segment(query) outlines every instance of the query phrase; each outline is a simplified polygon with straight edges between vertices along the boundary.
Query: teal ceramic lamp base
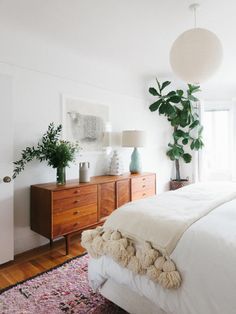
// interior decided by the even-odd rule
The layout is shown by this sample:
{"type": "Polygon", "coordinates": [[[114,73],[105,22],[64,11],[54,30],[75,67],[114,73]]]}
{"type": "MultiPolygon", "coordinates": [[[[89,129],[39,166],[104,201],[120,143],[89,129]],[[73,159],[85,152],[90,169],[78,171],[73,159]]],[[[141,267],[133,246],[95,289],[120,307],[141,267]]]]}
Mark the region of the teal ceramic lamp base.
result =
{"type": "Polygon", "coordinates": [[[141,157],[138,151],[137,147],[144,147],[145,143],[145,132],[140,130],[124,130],[122,136],[122,143],[123,147],[134,147],[134,149],[131,156],[130,171],[133,174],[137,173],[141,173],[142,169],[141,164],[141,157]]]}
{"type": "Polygon", "coordinates": [[[140,173],[142,172],[141,157],[141,156],[137,148],[135,147],[132,153],[131,158],[130,168],[130,172],[134,174],[136,173],[140,173]]]}

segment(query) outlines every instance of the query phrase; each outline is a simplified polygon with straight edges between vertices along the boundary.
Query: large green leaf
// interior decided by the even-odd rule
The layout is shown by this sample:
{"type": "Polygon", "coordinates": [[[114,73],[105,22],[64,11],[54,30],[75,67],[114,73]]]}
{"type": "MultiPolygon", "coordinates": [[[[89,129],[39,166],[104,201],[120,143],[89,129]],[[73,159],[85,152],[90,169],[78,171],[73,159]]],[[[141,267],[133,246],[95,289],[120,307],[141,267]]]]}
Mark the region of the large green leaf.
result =
{"type": "Polygon", "coordinates": [[[186,91],[190,94],[195,93],[200,91],[200,86],[196,85],[188,84],[188,91],[186,91]]]}
{"type": "Polygon", "coordinates": [[[174,113],[175,115],[175,109],[171,104],[167,102],[165,108],[165,113],[169,116],[173,115],[174,113]]]}
{"type": "Polygon", "coordinates": [[[199,100],[199,99],[192,95],[190,95],[188,96],[189,100],[196,102],[199,100]]]}
{"type": "Polygon", "coordinates": [[[182,130],[176,130],[173,134],[174,137],[178,139],[182,137],[185,137],[185,132],[182,130]]]}
{"type": "Polygon", "coordinates": [[[174,144],[171,150],[170,149],[172,156],[174,156],[175,159],[179,159],[184,153],[183,147],[177,144],[174,144]]]}
{"type": "Polygon", "coordinates": [[[184,108],[184,110],[191,111],[191,102],[188,100],[182,100],[181,102],[184,108]]]}
{"type": "Polygon", "coordinates": [[[159,108],[159,113],[161,114],[165,114],[166,112],[166,103],[164,102],[162,102],[159,108]]]}
{"type": "Polygon", "coordinates": [[[160,96],[160,95],[154,87],[150,87],[149,89],[149,93],[153,95],[154,96],[160,96]]]}
{"type": "Polygon", "coordinates": [[[175,103],[179,103],[181,101],[181,97],[178,96],[178,95],[174,95],[176,96],[173,96],[169,98],[169,102],[175,103]]]}
{"type": "Polygon", "coordinates": [[[174,155],[172,150],[168,150],[170,151],[166,151],[168,152],[166,153],[169,158],[173,161],[176,160],[175,155],[174,155]]]}
{"type": "Polygon", "coordinates": [[[203,147],[203,143],[201,139],[199,138],[195,140],[195,150],[199,150],[203,147]]]}
{"type": "Polygon", "coordinates": [[[200,123],[200,121],[199,120],[195,120],[189,127],[191,129],[192,129],[199,125],[200,123]]]}
{"type": "Polygon", "coordinates": [[[175,91],[171,91],[164,97],[170,98],[169,97],[177,95],[176,94],[176,92],[175,91]]]}
{"type": "Polygon", "coordinates": [[[178,160],[184,153],[184,152],[183,148],[177,145],[173,145],[171,149],[167,151],[167,156],[172,160],[178,160]]]}
{"type": "Polygon", "coordinates": [[[162,99],[159,99],[159,100],[155,102],[149,106],[150,111],[152,112],[157,110],[162,102],[162,99]]]}
{"type": "Polygon", "coordinates": [[[199,149],[202,149],[204,145],[204,144],[201,138],[198,139],[199,143],[199,149]]]}
{"type": "Polygon", "coordinates": [[[177,90],[176,93],[181,97],[182,97],[184,93],[183,90],[177,90]]]}
{"type": "Polygon", "coordinates": [[[180,114],[180,125],[183,129],[184,128],[189,124],[189,118],[188,111],[186,110],[182,110],[180,114]]]}
{"type": "Polygon", "coordinates": [[[194,150],[195,146],[195,140],[193,140],[190,145],[191,150],[194,150]]]}
{"type": "Polygon", "coordinates": [[[166,81],[162,83],[164,84],[161,85],[161,89],[159,90],[162,90],[166,87],[172,83],[170,81],[166,81]]]}
{"type": "Polygon", "coordinates": [[[194,148],[195,150],[199,150],[201,145],[199,140],[197,139],[196,138],[194,148]]]}
{"type": "Polygon", "coordinates": [[[172,119],[171,120],[171,124],[173,127],[181,125],[180,124],[180,118],[178,115],[172,119]]]}
{"type": "Polygon", "coordinates": [[[192,159],[192,156],[190,154],[186,153],[184,154],[182,155],[184,156],[182,156],[185,162],[186,163],[190,163],[192,159]]]}
{"type": "Polygon", "coordinates": [[[191,149],[194,150],[198,151],[198,150],[202,149],[202,148],[204,145],[201,139],[202,138],[198,138],[198,139],[193,140],[190,146],[191,149]]]}

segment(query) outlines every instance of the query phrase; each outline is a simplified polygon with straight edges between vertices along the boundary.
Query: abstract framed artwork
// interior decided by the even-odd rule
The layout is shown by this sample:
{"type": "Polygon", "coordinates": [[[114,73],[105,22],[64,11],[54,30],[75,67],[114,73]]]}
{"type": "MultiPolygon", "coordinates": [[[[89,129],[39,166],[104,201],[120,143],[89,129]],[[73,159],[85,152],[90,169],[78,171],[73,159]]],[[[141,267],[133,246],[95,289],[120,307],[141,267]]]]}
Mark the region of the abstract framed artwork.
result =
{"type": "Polygon", "coordinates": [[[66,95],[62,95],[62,112],[63,134],[63,138],[70,141],[79,141],[80,145],[84,152],[89,151],[101,151],[104,145],[104,135],[106,131],[106,126],[109,120],[109,107],[101,104],[96,103],[66,95]]]}

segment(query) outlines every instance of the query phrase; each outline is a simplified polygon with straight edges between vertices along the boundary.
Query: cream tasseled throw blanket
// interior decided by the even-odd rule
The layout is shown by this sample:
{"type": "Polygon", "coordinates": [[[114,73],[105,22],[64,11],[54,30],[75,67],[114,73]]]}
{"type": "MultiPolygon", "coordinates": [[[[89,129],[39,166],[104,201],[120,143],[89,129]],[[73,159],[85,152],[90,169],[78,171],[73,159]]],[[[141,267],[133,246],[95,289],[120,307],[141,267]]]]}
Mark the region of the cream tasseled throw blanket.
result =
{"type": "Polygon", "coordinates": [[[223,183],[203,183],[190,185],[178,190],[164,193],[159,196],[149,198],[129,203],[113,212],[106,221],[103,227],[98,227],[97,229],[84,231],[82,235],[82,244],[87,250],[92,257],[97,258],[103,255],[110,255],[116,262],[138,274],[145,274],[152,280],[159,283],[166,288],[178,288],[181,283],[181,277],[174,263],[170,258],[170,254],[172,253],[181,237],[188,227],[217,207],[226,202],[236,198],[236,183],[221,182],[223,183]]]}

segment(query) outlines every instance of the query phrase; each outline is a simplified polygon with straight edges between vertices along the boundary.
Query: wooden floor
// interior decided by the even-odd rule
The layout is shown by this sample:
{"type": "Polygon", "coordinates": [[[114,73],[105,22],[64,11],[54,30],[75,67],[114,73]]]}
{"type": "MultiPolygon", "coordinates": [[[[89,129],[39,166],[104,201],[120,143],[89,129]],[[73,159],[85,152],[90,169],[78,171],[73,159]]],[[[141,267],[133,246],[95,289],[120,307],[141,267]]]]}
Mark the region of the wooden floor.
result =
{"type": "Polygon", "coordinates": [[[14,284],[20,281],[25,280],[42,272],[61,264],[62,263],[71,258],[82,254],[84,251],[80,244],[80,235],[76,235],[71,239],[70,254],[65,256],[65,244],[64,239],[55,242],[51,249],[49,244],[36,249],[34,249],[16,256],[14,261],[4,264],[0,266],[0,290],[14,284]]]}

